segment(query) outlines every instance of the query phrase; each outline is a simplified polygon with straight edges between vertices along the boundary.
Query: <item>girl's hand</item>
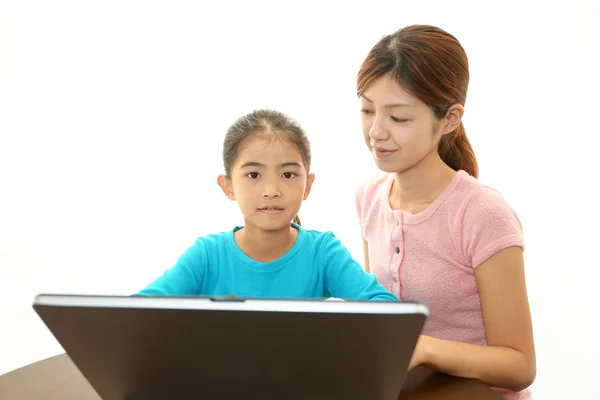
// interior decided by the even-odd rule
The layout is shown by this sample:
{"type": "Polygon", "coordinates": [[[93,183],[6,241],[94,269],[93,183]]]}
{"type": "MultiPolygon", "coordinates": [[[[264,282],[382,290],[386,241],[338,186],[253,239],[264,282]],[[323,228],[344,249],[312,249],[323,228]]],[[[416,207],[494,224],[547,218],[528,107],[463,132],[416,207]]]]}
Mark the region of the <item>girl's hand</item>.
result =
{"type": "Polygon", "coordinates": [[[419,338],[411,359],[409,364],[408,371],[409,371],[418,366],[425,364],[429,362],[430,346],[431,337],[423,335],[422,334],[419,338]]]}

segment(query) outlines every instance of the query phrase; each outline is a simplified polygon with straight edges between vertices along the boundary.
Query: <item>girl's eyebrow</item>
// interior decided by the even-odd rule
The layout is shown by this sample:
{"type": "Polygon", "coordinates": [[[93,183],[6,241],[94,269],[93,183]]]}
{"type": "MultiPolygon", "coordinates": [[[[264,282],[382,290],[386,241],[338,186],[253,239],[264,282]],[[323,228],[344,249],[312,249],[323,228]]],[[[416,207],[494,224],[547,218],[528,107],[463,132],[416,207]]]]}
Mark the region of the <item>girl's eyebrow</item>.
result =
{"type": "MultiPolygon", "coordinates": [[[[239,168],[251,167],[255,167],[266,168],[265,164],[258,162],[250,161],[245,163],[239,168]]],[[[278,165],[282,168],[287,167],[301,167],[300,163],[294,162],[285,162],[278,165]]]]}

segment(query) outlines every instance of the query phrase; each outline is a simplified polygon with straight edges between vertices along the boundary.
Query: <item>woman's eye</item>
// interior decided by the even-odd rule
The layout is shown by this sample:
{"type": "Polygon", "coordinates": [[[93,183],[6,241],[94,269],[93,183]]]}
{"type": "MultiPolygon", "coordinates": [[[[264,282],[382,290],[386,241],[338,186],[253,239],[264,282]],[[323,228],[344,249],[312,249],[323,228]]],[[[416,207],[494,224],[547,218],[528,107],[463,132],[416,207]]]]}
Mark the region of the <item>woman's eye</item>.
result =
{"type": "Polygon", "coordinates": [[[403,123],[401,122],[406,122],[409,120],[407,119],[398,118],[394,117],[391,117],[391,118],[394,122],[403,123]]]}
{"type": "Polygon", "coordinates": [[[367,109],[361,109],[361,113],[368,115],[373,113],[372,112],[372,111],[367,109]]]}
{"type": "Polygon", "coordinates": [[[296,174],[291,172],[284,172],[282,176],[287,179],[290,179],[296,176],[296,174]]]}
{"type": "Polygon", "coordinates": [[[247,174],[248,177],[252,179],[256,179],[261,176],[260,175],[260,174],[256,172],[251,172],[247,174]]]}

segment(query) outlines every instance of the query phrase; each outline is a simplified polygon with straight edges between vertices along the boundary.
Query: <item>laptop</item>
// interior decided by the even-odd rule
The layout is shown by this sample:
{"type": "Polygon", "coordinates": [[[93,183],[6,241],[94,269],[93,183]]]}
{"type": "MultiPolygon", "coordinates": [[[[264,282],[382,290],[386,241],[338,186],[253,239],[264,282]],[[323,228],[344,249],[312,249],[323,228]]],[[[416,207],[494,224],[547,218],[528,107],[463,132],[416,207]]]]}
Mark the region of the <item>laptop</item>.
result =
{"type": "Polygon", "coordinates": [[[107,400],[267,399],[288,400],[395,400],[401,391],[410,359],[429,312],[424,304],[401,302],[332,301],[217,297],[168,297],[61,295],[42,294],[35,298],[33,307],[77,367],[102,399],[107,400]]]}

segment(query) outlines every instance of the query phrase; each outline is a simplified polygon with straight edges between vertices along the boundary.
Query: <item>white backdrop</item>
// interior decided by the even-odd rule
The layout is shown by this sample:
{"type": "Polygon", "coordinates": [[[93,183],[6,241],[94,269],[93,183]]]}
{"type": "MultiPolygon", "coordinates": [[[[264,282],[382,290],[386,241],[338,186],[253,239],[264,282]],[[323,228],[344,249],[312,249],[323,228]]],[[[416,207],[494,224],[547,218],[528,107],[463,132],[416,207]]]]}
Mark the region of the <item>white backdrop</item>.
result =
{"type": "Polygon", "coordinates": [[[522,218],[527,240],[526,265],[538,357],[538,376],[532,390],[538,399],[600,398],[597,377],[599,327],[595,320],[599,283],[597,182],[599,137],[600,3],[565,1],[498,3],[366,1],[354,5],[332,2],[211,2],[204,6],[197,1],[54,1],[0,0],[0,374],[63,351],[31,308],[34,295],[40,292],[131,294],[169,267],[198,235],[230,229],[242,221],[234,203],[229,203],[219,191],[215,179],[221,168],[220,148],[225,130],[234,119],[255,108],[270,107],[289,113],[307,128],[314,150],[315,187],[300,214],[306,228],[334,231],[360,261],[363,249],[354,209],[354,186],[375,168],[362,140],[354,75],[371,46],[383,35],[413,22],[438,25],[458,37],[470,58],[471,80],[464,122],[480,163],[482,181],[500,189],[522,218]]]}

